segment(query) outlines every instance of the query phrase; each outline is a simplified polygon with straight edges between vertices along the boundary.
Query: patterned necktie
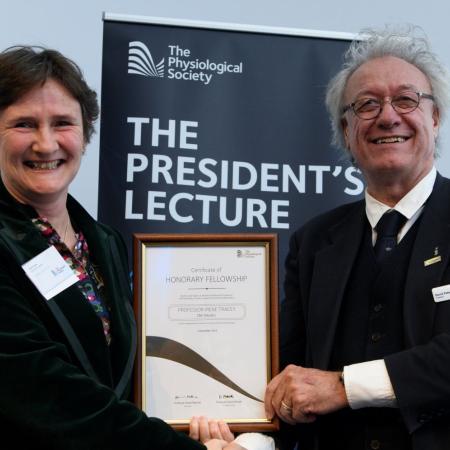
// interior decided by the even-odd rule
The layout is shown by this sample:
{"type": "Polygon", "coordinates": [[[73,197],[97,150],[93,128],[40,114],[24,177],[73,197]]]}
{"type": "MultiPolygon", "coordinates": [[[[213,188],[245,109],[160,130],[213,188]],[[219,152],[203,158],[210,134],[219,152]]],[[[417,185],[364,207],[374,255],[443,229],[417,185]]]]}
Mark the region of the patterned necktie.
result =
{"type": "Polygon", "coordinates": [[[378,262],[380,262],[393,251],[397,244],[397,235],[400,229],[406,222],[407,218],[397,211],[392,210],[383,214],[375,228],[377,232],[377,239],[374,248],[375,255],[378,262]]]}

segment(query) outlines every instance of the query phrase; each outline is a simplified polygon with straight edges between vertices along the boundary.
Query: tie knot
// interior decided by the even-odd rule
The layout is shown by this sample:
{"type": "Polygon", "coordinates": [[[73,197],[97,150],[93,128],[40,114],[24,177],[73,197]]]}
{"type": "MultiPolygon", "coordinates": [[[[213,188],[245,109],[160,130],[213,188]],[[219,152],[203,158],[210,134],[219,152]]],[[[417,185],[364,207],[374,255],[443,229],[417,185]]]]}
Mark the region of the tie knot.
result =
{"type": "Polygon", "coordinates": [[[390,210],[392,211],[385,212],[377,224],[375,228],[377,232],[378,237],[396,237],[400,229],[405,223],[407,219],[404,215],[395,210],[390,210]]]}

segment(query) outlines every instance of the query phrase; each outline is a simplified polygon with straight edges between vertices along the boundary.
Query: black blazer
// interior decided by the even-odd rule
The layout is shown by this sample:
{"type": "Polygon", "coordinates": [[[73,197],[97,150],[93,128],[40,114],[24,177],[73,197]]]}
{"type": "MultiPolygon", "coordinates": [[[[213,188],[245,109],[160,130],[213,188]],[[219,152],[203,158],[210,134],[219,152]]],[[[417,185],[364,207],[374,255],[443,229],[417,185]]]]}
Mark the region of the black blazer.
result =
{"type": "MultiPolygon", "coordinates": [[[[404,351],[386,357],[385,362],[397,399],[399,409],[407,429],[412,435],[414,450],[442,450],[450,448],[450,301],[435,303],[431,291],[434,287],[450,284],[450,181],[438,175],[433,191],[424,209],[410,261],[404,290],[403,309],[404,314],[402,326],[404,331],[405,343],[404,351]],[[427,266],[423,263],[437,255],[441,257],[440,261],[427,266]]],[[[293,363],[327,370],[332,352],[338,317],[346,286],[359,248],[366,221],[364,201],[358,201],[335,209],[312,220],[296,232],[291,238],[290,249],[286,262],[285,299],[281,309],[281,357],[283,365],[293,363]]]]}
{"type": "Polygon", "coordinates": [[[126,399],[130,396],[131,378],[136,346],[136,332],[131,303],[132,298],[128,274],[126,249],[120,236],[110,228],[95,222],[76,201],[69,196],[68,207],[72,219],[85,235],[93,261],[99,268],[105,283],[106,298],[111,308],[112,345],[107,348],[101,323],[90,304],[85,299],[75,284],[47,302],[29,280],[20,266],[49,247],[29,218],[36,214],[32,208],[16,203],[0,183],[0,430],[1,448],[64,449],[205,449],[202,445],[173,430],[159,419],[150,419],[126,399]]]}

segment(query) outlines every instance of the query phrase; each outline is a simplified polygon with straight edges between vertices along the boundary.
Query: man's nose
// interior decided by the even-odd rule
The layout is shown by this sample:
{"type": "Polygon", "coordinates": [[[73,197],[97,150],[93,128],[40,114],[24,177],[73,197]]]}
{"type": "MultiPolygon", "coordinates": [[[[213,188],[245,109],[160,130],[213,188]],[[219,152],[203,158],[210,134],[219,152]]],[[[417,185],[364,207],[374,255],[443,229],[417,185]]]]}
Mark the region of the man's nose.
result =
{"type": "Polygon", "coordinates": [[[377,124],[380,126],[389,128],[397,124],[401,121],[401,116],[394,108],[390,101],[385,101],[381,106],[381,110],[379,115],[377,118],[377,124]]]}

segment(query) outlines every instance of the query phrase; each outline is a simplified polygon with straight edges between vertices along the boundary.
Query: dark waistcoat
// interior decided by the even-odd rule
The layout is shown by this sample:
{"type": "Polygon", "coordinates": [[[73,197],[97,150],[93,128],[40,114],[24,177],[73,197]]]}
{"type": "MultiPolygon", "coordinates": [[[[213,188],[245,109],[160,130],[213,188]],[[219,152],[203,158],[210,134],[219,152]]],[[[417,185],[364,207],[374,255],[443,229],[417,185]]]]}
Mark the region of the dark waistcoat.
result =
{"type": "MultiPolygon", "coordinates": [[[[368,224],[346,289],[346,293],[340,312],[334,347],[330,363],[329,370],[342,370],[344,365],[377,359],[381,359],[385,356],[404,349],[403,330],[403,302],[404,286],[408,265],[418,226],[417,221],[392,253],[381,264],[376,261],[372,245],[370,228],[368,224]]],[[[336,413],[320,418],[318,449],[334,449],[357,450],[377,448],[383,449],[404,450],[411,448],[410,440],[397,409],[389,408],[380,408],[353,410],[347,408],[336,413]]]]}

